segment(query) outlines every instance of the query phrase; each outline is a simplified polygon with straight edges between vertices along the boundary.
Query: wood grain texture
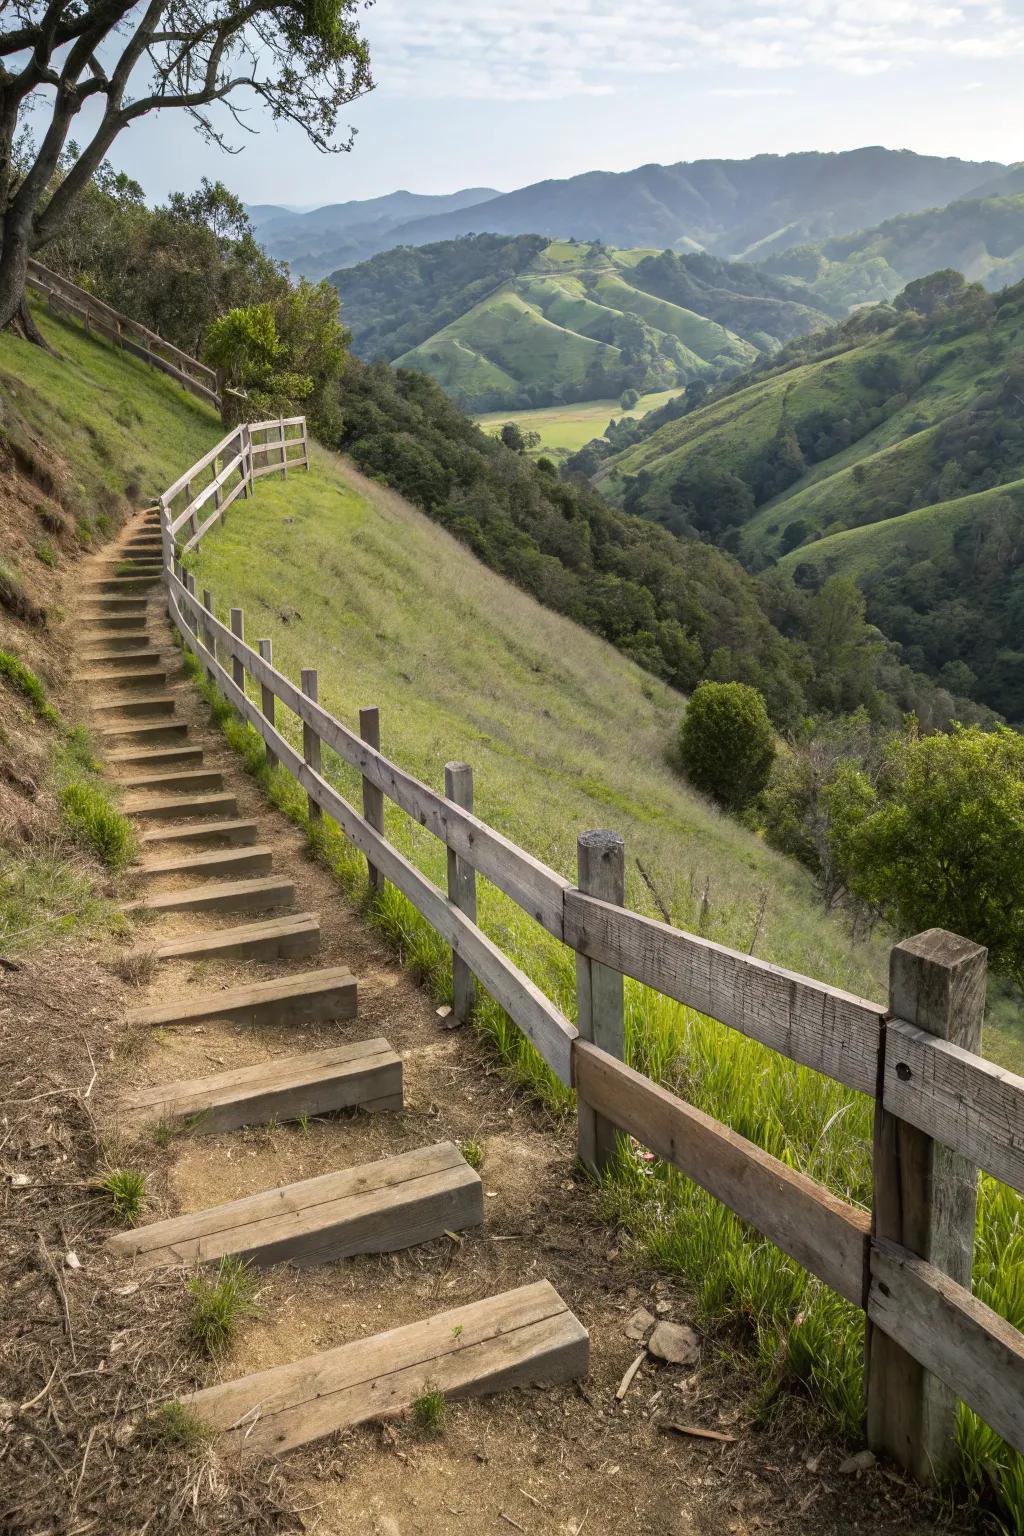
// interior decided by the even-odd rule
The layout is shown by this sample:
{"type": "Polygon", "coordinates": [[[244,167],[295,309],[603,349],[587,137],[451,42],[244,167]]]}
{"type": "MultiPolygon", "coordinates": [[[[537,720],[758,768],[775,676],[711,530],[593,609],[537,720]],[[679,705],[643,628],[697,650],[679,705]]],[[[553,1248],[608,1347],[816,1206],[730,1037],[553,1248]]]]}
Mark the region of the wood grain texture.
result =
{"type": "Polygon", "coordinates": [[[158,960],[250,958],[268,959],[309,957],[318,950],[320,942],[320,926],[315,914],[294,914],[288,916],[250,923],[234,928],[218,930],[214,933],[170,940],[157,944],[153,952],[158,960]]]}
{"type": "Polygon", "coordinates": [[[1024,1335],[936,1267],[891,1243],[880,1241],[872,1243],[868,1317],[874,1327],[893,1340],[944,1384],[952,1397],[962,1399],[1017,1451],[1024,1452],[1024,1335]]]}
{"type": "MultiPolygon", "coordinates": [[[[576,957],[577,1022],[581,1040],[588,1040],[619,1061],[625,1058],[624,985],[622,971],[609,968],[579,953],[576,957]]],[[[579,889],[602,900],[619,905],[625,900],[624,844],[621,836],[615,832],[598,830],[581,834],[577,843],[579,889]]],[[[613,1122],[598,1113],[577,1084],[577,1148],[580,1161],[598,1176],[615,1162],[618,1138],[613,1122]]]]}
{"type": "Polygon", "coordinates": [[[158,828],[142,833],[139,840],[144,847],[160,844],[179,846],[200,842],[214,842],[229,845],[241,845],[255,843],[259,828],[256,820],[235,818],[221,821],[203,821],[195,825],[190,824],[158,828]]]}
{"type": "Polygon", "coordinates": [[[565,939],[573,948],[732,1028],[775,1049],[786,1056],[873,1097],[877,1088],[883,1007],[839,990],[573,890],[565,896],[565,939]]]}
{"type": "MultiPolygon", "coordinates": [[[[447,888],[449,900],[473,923],[477,922],[476,872],[470,864],[449,847],[447,851],[447,888]]],[[[472,971],[463,958],[453,951],[452,958],[453,982],[453,1015],[462,1025],[470,1020],[475,1004],[475,981],[472,971]]],[[[473,774],[470,764],[452,761],[445,765],[445,795],[448,800],[471,812],[473,808],[473,774]]],[[[379,739],[370,743],[379,748],[379,739]]]]}
{"type": "Polygon", "coordinates": [[[1018,1190],[1024,1190],[1024,1078],[1015,1074],[951,1042],[939,1039],[901,1020],[890,1020],[886,1027],[887,1044],[883,1104],[887,1111],[961,1154],[966,1159],[1018,1190]]]}
{"type": "Polygon", "coordinates": [[[273,858],[272,849],[267,845],[252,844],[238,849],[221,849],[204,852],[189,852],[148,859],[133,870],[140,878],[149,880],[185,875],[201,879],[232,873],[265,873],[271,869],[273,858]]]}
{"type": "Polygon", "coordinates": [[[541,1281],[378,1335],[354,1341],[292,1363],[206,1389],[181,1399],[185,1408],[219,1432],[227,1446],[267,1454],[281,1453],[348,1427],[407,1409],[431,1385],[453,1398],[527,1386],[569,1381],[586,1376],[589,1363],[589,1335],[547,1281],[541,1281]]]}
{"type": "Polygon", "coordinates": [[[271,875],[247,880],[210,881],[191,887],[151,894],[138,901],[126,904],[122,911],[144,911],[155,914],[182,912],[223,912],[268,911],[292,907],[296,893],[295,883],[290,878],[271,875]]]}
{"type": "Polygon", "coordinates": [[[373,1039],[289,1057],[279,1057],[251,1066],[201,1078],[153,1086],[125,1095],[118,1105],[118,1120],[135,1129],[163,1122],[189,1122],[185,1128],[194,1133],[210,1134],[233,1130],[243,1126],[315,1116],[359,1106],[369,1110],[398,1109],[402,1108],[402,1062],[384,1039],[373,1039]]]}
{"type": "Polygon", "coordinates": [[[581,1038],[572,1047],[577,1091],[603,1116],[714,1195],[799,1263],[857,1306],[864,1305],[870,1220],[868,1214],[841,1201],[829,1191],[581,1038]]]}
{"type": "Polygon", "coordinates": [[[186,995],[171,1002],[129,1011],[128,1022],[143,1026],[165,1026],[221,1019],[264,1024],[290,1024],[332,1019],[348,1019],[356,1016],[357,998],[356,981],[346,967],[333,967],[275,978],[195,996],[186,995]]]}
{"type": "Polygon", "coordinates": [[[132,1260],[139,1268],[213,1262],[231,1254],[262,1266],[282,1262],[303,1265],[331,1262],[360,1253],[388,1252],[412,1246],[483,1222],[482,1181],[451,1143],[442,1143],[353,1168],[341,1170],[114,1235],[104,1244],[109,1252],[132,1260]]]}
{"type": "Polygon", "coordinates": [[[229,792],[189,795],[155,796],[141,799],[130,805],[123,805],[124,813],[131,817],[147,820],[172,821],[186,817],[225,817],[237,815],[237,801],[235,795],[229,792]]]}

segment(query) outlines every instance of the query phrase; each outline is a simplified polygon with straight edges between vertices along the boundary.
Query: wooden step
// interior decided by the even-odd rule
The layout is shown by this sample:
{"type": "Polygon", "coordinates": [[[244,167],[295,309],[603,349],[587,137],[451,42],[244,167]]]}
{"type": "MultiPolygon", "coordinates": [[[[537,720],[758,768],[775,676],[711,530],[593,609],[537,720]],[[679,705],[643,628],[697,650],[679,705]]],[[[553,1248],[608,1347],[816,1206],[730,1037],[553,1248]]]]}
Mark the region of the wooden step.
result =
{"type": "Polygon", "coordinates": [[[128,574],[111,575],[88,578],[84,584],[83,595],[90,598],[97,594],[125,594],[134,589],[151,587],[159,578],[159,568],[153,572],[145,571],[128,574]]]}
{"type": "Polygon", "coordinates": [[[151,646],[148,635],[144,634],[141,641],[131,636],[116,635],[105,637],[99,637],[80,653],[80,660],[90,665],[113,664],[118,666],[138,662],[161,659],[161,653],[151,646]]]}
{"type": "Polygon", "coordinates": [[[157,557],[145,557],[141,558],[131,555],[115,555],[97,556],[95,562],[97,566],[110,567],[117,573],[117,568],[128,565],[158,572],[161,568],[161,560],[157,557]]]}
{"type": "Polygon", "coordinates": [[[223,1451],[276,1455],[365,1422],[406,1410],[428,1390],[439,1390],[452,1399],[536,1385],[560,1383],[585,1378],[589,1365],[589,1335],[547,1280],[542,1280],[376,1335],[368,1336],[290,1363],[207,1388],[180,1399],[183,1407],[218,1433],[223,1451]]]}
{"type": "Polygon", "coordinates": [[[299,1265],[323,1264],[359,1254],[389,1252],[430,1241],[447,1231],[478,1225],[483,1221],[482,1181],[452,1143],[446,1142],[274,1189],[115,1235],[104,1244],[110,1253],[133,1259],[138,1268],[213,1262],[229,1255],[263,1266],[284,1262],[299,1265]]]}
{"type": "Polygon", "coordinates": [[[131,596],[96,594],[83,594],[83,602],[88,605],[84,617],[93,618],[99,615],[113,615],[144,616],[148,603],[147,596],[131,596]]]}
{"type": "Polygon", "coordinates": [[[255,842],[258,835],[258,825],[255,820],[232,819],[217,821],[204,821],[195,825],[175,826],[160,828],[141,834],[139,841],[144,846],[168,843],[182,846],[211,842],[233,846],[243,845],[255,842]]]}
{"type": "MultiPolygon", "coordinates": [[[[143,769],[149,767],[167,766],[181,768],[190,764],[197,765],[202,762],[204,753],[202,748],[194,746],[171,746],[163,748],[121,749],[106,753],[106,765],[122,772],[132,768],[143,769]]],[[[124,781],[118,780],[119,785],[124,781]]]]}
{"type": "Polygon", "coordinates": [[[239,872],[264,873],[272,869],[273,858],[272,849],[266,845],[253,845],[238,849],[223,849],[197,853],[188,851],[149,860],[135,867],[134,871],[140,878],[151,879],[182,875],[201,878],[222,874],[239,872]]]}
{"type": "Polygon", "coordinates": [[[175,711],[175,698],[168,694],[145,694],[136,696],[130,693],[126,696],[109,702],[94,703],[92,707],[96,714],[105,718],[114,716],[134,717],[170,715],[175,711]]]}
{"type": "Polygon", "coordinates": [[[219,789],[223,787],[223,774],[221,770],[201,768],[192,770],[163,772],[155,774],[135,775],[117,780],[120,788],[126,791],[152,791],[161,790],[187,792],[209,789],[219,789]]]}
{"type": "Polygon", "coordinates": [[[400,1110],[403,1104],[401,1059],[382,1038],[271,1060],[200,1079],[166,1084],[134,1091],[119,1104],[118,1119],[134,1131],[148,1125],[186,1122],[185,1129],[206,1134],[221,1133],[252,1125],[292,1120],[358,1107],[368,1110],[400,1110]]]}
{"type": "Polygon", "coordinates": [[[316,914],[297,913],[219,930],[198,936],[179,938],[158,944],[154,952],[157,959],[163,961],[183,959],[228,959],[245,958],[262,960],[309,957],[318,951],[320,943],[320,926],[316,914]]]}
{"type": "Polygon", "coordinates": [[[316,1021],[341,1020],[355,1017],[357,1004],[356,982],[347,968],[325,968],[192,997],[179,998],[173,1002],[130,1011],[129,1022],[143,1027],[193,1024],[213,1020],[227,1020],[254,1025],[298,1025],[316,1021]]]}
{"type": "Polygon", "coordinates": [[[166,686],[167,674],[157,663],[159,658],[154,657],[154,665],[150,667],[141,667],[136,664],[131,670],[99,672],[76,673],[75,682],[92,684],[98,687],[129,691],[137,689],[166,686]]]}
{"type": "Polygon", "coordinates": [[[188,817],[236,817],[238,808],[235,795],[228,792],[203,795],[154,796],[148,799],[142,799],[129,806],[123,806],[124,813],[133,818],[173,821],[188,817]]]}
{"type": "Polygon", "coordinates": [[[87,638],[107,639],[108,633],[115,631],[124,632],[126,637],[130,634],[136,644],[146,637],[146,614],[101,613],[82,615],[78,621],[79,625],[87,627],[87,638]]]}
{"type": "Polygon", "coordinates": [[[115,726],[105,727],[99,731],[100,737],[106,742],[122,741],[144,745],[152,743],[182,743],[187,736],[189,727],[186,722],[175,720],[149,724],[141,720],[137,722],[125,721],[115,726]]]}
{"type": "Polygon", "coordinates": [[[122,910],[127,913],[142,911],[158,914],[193,911],[254,912],[288,909],[294,905],[296,890],[294,882],[284,877],[270,876],[256,879],[206,883],[170,892],[152,894],[140,900],[125,904],[122,910]]]}

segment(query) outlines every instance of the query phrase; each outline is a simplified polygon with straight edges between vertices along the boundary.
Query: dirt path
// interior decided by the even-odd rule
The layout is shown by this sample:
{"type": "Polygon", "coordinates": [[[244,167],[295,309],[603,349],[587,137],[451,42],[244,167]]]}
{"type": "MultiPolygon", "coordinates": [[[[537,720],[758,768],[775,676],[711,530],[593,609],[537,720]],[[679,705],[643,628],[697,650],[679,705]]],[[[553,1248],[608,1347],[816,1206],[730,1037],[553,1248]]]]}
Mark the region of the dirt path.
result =
{"type": "MultiPolygon", "coordinates": [[[[272,849],[274,872],[295,881],[297,911],[318,913],[323,937],[317,959],[286,962],[178,962],[157,966],[128,1002],[143,1007],[314,966],[348,966],[359,981],[356,1019],[285,1027],[213,1023],[133,1031],[103,1070],[108,1130],[118,1133],[117,1096],[124,1091],[383,1035],[403,1058],[406,1107],[400,1112],[354,1112],[221,1134],[184,1136],[147,1148],[153,1179],[148,1222],[441,1141],[476,1142],[483,1151],[484,1225],[394,1254],[354,1258],[314,1268],[272,1267],[259,1275],[258,1308],[227,1353],[211,1365],[182,1362],[179,1388],[231,1379],[546,1277],[591,1333],[591,1369],[586,1382],[451,1404],[444,1435],[426,1439],[405,1419],[350,1431],[292,1455],[282,1464],[309,1531],[340,1536],[459,1536],[520,1531],[535,1536],[591,1536],[614,1532],[659,1536],[765,1531],[921,1533],[939,1528],[936,1515],[891,1474],[838,1475],[846,1449],[810,1432],[794,1407],[778,1410],[769,1429],[754,1426],[754,1385],[721,1338],[703,1338],[693,1367],[662,1366],[645,1357],[621,1402],[615,1390],[642,1348],[626,1327],[640,1306],[659,1318],[692,1324],[691,1300],[679,1285],[630,1264],[627,1243],[600,1222],[595,1193],[573,1175],[571,1126],[554,1125],[508,1085],[469,1030],[446,1031],[429,1000],[354,911],[288,820],[268,806],[210,723],[206,707],[185,676],[156,591],[146,615],[149,638],[165,665],[176,718],[238,799],[238,815],[258,820],[258,840],[272,849]],[[670,1424],[702,1427],[726,1438],[710,1441],[666,1430],[670,1424]]],[[[154,946],[170,935],[239,924],[244,915],[163,916],[136,931],[137,946],[154,946]]],[[[138,1276],[143,1289],[167,1286],[167,1271],[138,1276]]],[[[169,879],[146,889],[172,890],[183,882],[169,879]]],[[[92,704],[109,695],[93,684],[92,704]]]]}

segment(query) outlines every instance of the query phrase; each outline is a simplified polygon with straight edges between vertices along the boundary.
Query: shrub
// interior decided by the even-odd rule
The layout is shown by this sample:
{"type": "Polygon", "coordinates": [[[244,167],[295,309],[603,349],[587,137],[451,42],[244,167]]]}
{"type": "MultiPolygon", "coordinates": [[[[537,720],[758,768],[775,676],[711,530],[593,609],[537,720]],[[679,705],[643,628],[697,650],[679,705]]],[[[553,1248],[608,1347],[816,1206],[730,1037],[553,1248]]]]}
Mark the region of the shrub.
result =
{"type": "Polygon", "coordinates": [[[137,854],[137,840],[131,824],[115,807],[100,787],[91,783],[73,782],[64,787],[60,796],[61,813],[65,824],[79,841],[93,850],[111,870],[122,870],[137,854]]]}
{"type": "Polygon", "coordinates": [[[713,796],[731,810],[742,810],[766,787],[775,754],[774,737],[762,694],[750,685],[736,682],[704,682],[694,691],[684,716],[679,737],[679,760],[684,771],[695,787],[713,796]]]}

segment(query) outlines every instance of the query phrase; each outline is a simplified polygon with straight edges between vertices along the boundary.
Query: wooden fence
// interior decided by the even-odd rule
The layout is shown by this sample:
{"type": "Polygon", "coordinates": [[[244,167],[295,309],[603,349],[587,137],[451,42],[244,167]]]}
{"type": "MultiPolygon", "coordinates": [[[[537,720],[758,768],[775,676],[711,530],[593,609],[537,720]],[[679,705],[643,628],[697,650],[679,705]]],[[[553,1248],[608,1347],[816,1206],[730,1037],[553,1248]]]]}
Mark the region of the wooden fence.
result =
{"type": "Polygon", "coordinates": [[[586,832],[579,840],[576,886],[473,815],[470,766],[448,764],[443,794],[418,780],[380,753],[377,711],[363,711],[357,733],[318,704],[316,670],[304,669],[298,686],[273,666],[270,640],[245,643],[243,612],[232,607],[227,626],[179,563],[181,550],[194,548],[234,497],[252,488],[254,455],[264,456],[263,473],[309,464],[302,418],[230,434],[162,496],[167,597],[172,621],[224,696],[265,741],[269,758],[289,771],[306,792],[311,815],[328,814],[367,858],[371,883],[393,882],[453,949],[456,1014],[468,1017],[477,980],[530,1040],[559,1080],[577,1090],[580,1158],[599,1173],[624,1132],[692,1179],[867,1315],[867,1428],[869,1444],[928,1481],[955,1470],[955,1407],[962,1398],[1014,1447],[1024,1452],[1024,1336],[970,1293],[978,1169],[1024,1191],[1024,1081],[977,1055],[984,1009],[987,952],[965,939],[934,929],[892,949],[888,1005],[876,1004],[625,909],[623,840],[611,831],[586,832]],[[858,1209],[624,1064],[624,975],[876,1100],[873,1210],[858,1209]],[[479,873],[576,954],[578,1021],[575,1026],[477,925],[475,882],[479,873]],[[386,840],[382,827],[385,796],[445,844],[448,852],[448,890],[442,891],[386,840]],[[362,775],[362,810],[348,803],[320,770],[322,743],[362,775]],[[303,749],[300,753],[276,726],[278,702],[302,722],[303,749]],[[212,498],[221,502],[202,523],[196,519],[212,498]],[[246,692],[247,677],[259,689],[259,705],[246,692]]]}
{"type": "Polygon", "coordinates": [[[90,333],[95,333],[174,379],[192,394],[221,410],[222,394],[216,372],[138,322],[129,318],[87,291],[50,270],[31,258],[28,266],[27,285],[45,298],[48,306],[56,314],[77,320],[90,333]]]}

